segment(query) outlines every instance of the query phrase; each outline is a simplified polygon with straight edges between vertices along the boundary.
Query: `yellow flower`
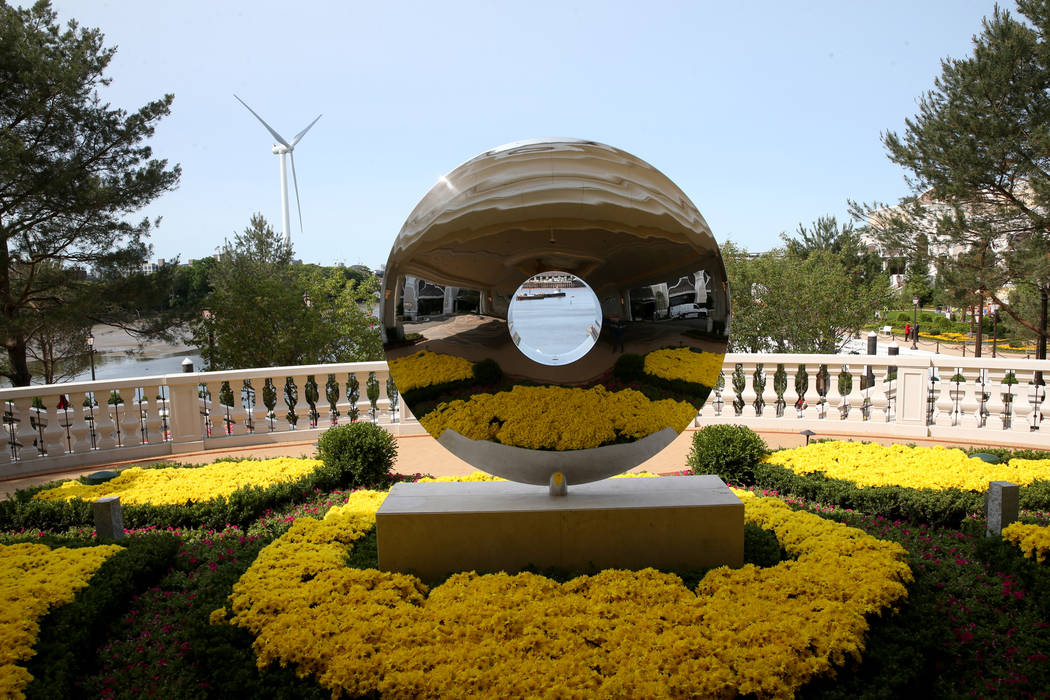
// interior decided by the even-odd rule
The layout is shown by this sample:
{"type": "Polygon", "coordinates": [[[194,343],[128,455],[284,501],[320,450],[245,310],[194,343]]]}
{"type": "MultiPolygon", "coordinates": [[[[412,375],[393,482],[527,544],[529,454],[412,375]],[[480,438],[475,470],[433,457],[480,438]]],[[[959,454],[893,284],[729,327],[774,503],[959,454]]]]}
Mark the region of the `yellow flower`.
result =
{"type": "Polygon", "coordinates": [[[592,448],[626,438],[635,440],[669,427],[680,433],[696,415],[696,409],[689,403],[670,399],[651,401],[640,392],[632,389],[611,392],[601,385],[588,389],[552,386],[538,387],[515,386],[510,392],[476,394],[469,399],[443,403],[420,420],[431,435],[438,437],[448,428],[474,440],[489,440],[523,448],[557,450],[572,450],[592,448]]]}
{"type": "Polygon", "coordinates": [[[1026,558],[1034,558],[1040,563],[1046,562],[1050,549],[1050,526],[1041,526],[1032,524],[1014,523],[1002,530],[1001,534],[1003,539],[1016,545],[1020,548],[1026,558]]]}
{"type": "Polygon", "coordinates": [[[678,379],[701,384],[708,387],[714,387],[722,370],[725,353],[697,352],[687,347],[669,349],[663,349],[651,352],[645,356],[644,371],[648,374],[670,380],[678,379]]]}
{"type": "Polygon", "coordinates": [[[0,697],[25,698],[23,690],[33,678],[21,664],[34,655],[33,647],[39,632],[39,620],[51,609],[72,601],[77,591],[87,586],[90,578],[106,559],[124,549],[116,544],[79,548],[50,548],[44,545],[28,544],[0,545],[0,626],[0,697]]]}
{"type": "Polygon", "coordinates": [[[232,591],[232,623],[252,631],[259,666],[295,664],[337,695],[446,696],[643,697],[754,695],[790,698],[804,682],[862,654],[867,616],[901,603],[911,576],[902,547],[806,512],[796,512],[781,501],[741,492],[747,521],[772,530],[794,559],[769,568],[715,569],[691,592],[676,575],[649,569],[633,571],[609,570],[559,583],[535,574],[455,574],[429,592],[415,576],[345,568],[346,550],[372,526],[385,493],[355,492],[346,506],[330,511],[324,520],[299,519],[287,533],[263,550],[232,591]]]}
{"type": "Polygon", "coordinates": [[[102,484],[90,486],[75,480],[66,481],[54,488],[39,492],[34,498],[50,501],[79,499],[92,500],[105,496],[119,496],[123,504],[179,505],[188,501],[197,502],[207,501],[217,497],[228,497],[235,491],[246,486],[265,488],[277,484],[297,481],[313,472],[324,463],[313,459],[278,458],[258,461],[219,462],[201,467],[146,469],[135,467],[127,469],[115,478],[102,484]]]}
{"type": "Polygon", "coordinates": [[[990,481],[1003,480],[1026,486],[1036,480],[1050,481],[1050,459],[1036,460],[1012,459],[1006,464],[990,464],[978,459],[969,458],[962,450],[940,447],[910,447],[898,444],[887,446],[854,442],[824,442],[773,453],[765,460],[800,474],[821,473],[830,478],[848,480],[859,486],[894,486],[939,490],[951,488],[981,492],[987,490],[990,481]]]}
{"type": "Polygon", "coordinates": [[[398,388],[402,393],[423,387],[473,378],[473,363],[465,359],[450,355],[435,353],[428,350],[423,350],[413,355],[389,361],[390,372],[398,388]]]}

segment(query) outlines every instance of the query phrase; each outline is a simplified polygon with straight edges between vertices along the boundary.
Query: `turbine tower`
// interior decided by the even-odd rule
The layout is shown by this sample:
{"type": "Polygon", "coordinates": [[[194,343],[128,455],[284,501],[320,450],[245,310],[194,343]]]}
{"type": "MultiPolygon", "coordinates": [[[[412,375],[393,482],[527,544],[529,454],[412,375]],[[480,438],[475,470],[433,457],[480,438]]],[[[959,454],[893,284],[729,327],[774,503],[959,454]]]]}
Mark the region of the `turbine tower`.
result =
{"type": "Polygon", "coordinates": [[[283,138],[240,98],[234,93],[235,98],[259,120],[277,142],[273,147],[273,153],[280,156],[283,238],[285,244],[290,245],[290,231],[288,197],[286,156],[290,159],[300,224],[300,231],[302,232],[301,206],[294,163],[294,147],[317,121],[321,118],[320,114],[308,125],[293,138],[290,143],[283,138]]]}

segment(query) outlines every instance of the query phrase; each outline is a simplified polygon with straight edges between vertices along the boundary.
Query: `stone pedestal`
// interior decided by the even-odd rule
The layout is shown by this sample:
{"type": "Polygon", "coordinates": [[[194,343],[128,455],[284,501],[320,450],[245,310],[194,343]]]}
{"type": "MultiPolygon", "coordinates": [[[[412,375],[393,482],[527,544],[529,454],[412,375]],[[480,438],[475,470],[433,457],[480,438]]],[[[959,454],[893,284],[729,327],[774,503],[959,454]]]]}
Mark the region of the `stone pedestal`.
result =
{"type": "Polygon", "coordinates": [[[1019,486],[1010,482],[1002,481],[991,481],[986,496],[986,511],[987,519],[986,536],[1000,535],[1003,529],[1017,520],[1019,511],[1019,486]]]}
{"type": "Polygon", "coordinates": [[[716,475],[612,479],[569,487],[567,496],[551,497],[548,487],[506,482],[396,484],[377,513],[379,569],[414,574],[428,581],[458,571],[517,572],[531,565],[540,569],[555,567],[584,574],[607,568],[641,569],[647,567],[688,570],[726,565],[738,568],[743,562],[744,505],[716,475]]]}
{"type": "Polygon", "coordinates": [[[97,499],[92,504],[96,533],[99,538],[110,539],[117,539],[125,537],[124,527],[121,506],[119,497],[111,496],[97,499]]]}

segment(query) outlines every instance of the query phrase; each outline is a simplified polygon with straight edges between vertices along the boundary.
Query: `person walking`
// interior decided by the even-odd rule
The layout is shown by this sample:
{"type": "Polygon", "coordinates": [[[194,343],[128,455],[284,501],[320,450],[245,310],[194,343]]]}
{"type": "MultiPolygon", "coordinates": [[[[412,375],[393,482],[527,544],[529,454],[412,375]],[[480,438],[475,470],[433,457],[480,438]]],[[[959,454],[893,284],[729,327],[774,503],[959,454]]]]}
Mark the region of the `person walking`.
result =
{"type": "Polygon", "coordinates": [[[910,341],[911,337],[911,324],[910,322],[906,322],[905,327],[905,339],[910,341]]]}
{"type": "Polygon", "coordinates": [[[619,347],[619,352],[624,352],[624,346],[625,324],[619,315],[612,315],[609,320],[609,327],[612,333],[613,339],[613,352],[617,352],[617,347],[619,347]]]}

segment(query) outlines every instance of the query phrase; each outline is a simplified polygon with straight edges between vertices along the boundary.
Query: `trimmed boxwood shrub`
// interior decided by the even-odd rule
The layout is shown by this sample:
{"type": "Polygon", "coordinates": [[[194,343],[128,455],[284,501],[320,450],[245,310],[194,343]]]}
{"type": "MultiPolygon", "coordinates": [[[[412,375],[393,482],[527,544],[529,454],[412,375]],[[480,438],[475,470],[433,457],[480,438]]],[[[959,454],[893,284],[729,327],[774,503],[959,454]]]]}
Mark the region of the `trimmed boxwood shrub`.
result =
{"type": "Polygon", "coordinates": [[[612,371],[614,376],[618,379],[624,382],[632,382],[641,379],[644,373],[644,365],[645,359],[642,355],[631,353],[624,353],[617,358],[612,371]]]}
{"type": "Polygon", "coordinates": [[[341,486],[360,487],[382,487],[390,485],[392,468],[397,455],[396,439],[386,430],[372,423],[351,423],[333,427],[322,434],[318,441],[318,456],[324,463],[319,482],[321,490],[330,490],[341,486]]]}
{"type": "Polygon", "coordinates": [[[707,426],[694,433],[692,447],[687,458],[687,465],[694,474],[715,474],[728,483],[746,485],[754,483],[756,466],[768,452],[768,448],[760,436],[748,427],[737,425],[720,424],[707,426]]]}
{"type": "Polygon", "coordinates": [[[93,575],[88,586],[76,593],[73,601],[50,611],[40,622],[40,633],[34,646],[35,654],[25,666],[33,677],[25,692],[27,698],[51,699],[78,696],[74,685],[78,677],[87,671],[94,658],[93,652],[108,638],[108,631],[113,621],[119,619],[134,594],[150,587],[171,568],[181,540],[171,535],[158,533],[147,536],[131,538],[120,542],[125,548],[105,561],[93,575]]]}

